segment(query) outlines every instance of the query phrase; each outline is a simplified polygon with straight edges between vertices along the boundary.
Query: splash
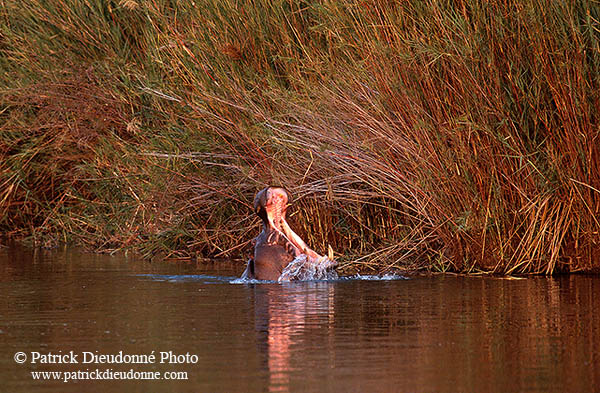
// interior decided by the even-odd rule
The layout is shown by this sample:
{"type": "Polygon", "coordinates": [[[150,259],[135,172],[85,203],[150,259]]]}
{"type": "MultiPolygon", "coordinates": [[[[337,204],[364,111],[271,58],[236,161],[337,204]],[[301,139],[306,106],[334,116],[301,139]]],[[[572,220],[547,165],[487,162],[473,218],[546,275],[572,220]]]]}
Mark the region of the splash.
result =
{"type": "Polygon", "coordinates": [[[288,264],[278,279],[278,282],[301,281],[324,280],[334,280],[338,279],[338,276],[334,269],[336,262],[326,257],[319,257],[315,258],[305,254],[301,254],[288,264]]]}
{"type": "Polygon", "coordinates": [[[393,273],[387,273],[382,275],[366,275],[356,274],[353,276],[343,277],[344,280],[351,280],[372,281],[385,281],[404,280],[409,278],[402,275],[393,273]]]}
{"type": "Polygon", "coordinates": [[[228,282],[234,284],[257,284],[270,283],[274,281],[252,279],[245,277],[241,277],[239,278],[235,278],[228,282]]]}

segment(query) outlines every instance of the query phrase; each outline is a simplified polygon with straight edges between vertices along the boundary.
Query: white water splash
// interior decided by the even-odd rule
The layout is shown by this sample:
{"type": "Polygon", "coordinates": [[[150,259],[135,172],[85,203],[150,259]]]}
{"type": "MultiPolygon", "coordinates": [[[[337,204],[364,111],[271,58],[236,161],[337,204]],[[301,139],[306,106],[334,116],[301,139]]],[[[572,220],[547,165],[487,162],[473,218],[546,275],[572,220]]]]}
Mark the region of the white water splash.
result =
{"type": "Polygon", "coordinates": [[[273,281],[260,280],[256,279],[252,279],[245,277],[239,277],[241,278],[236,278],[230,281],[229,283],[234,284],[258,284],[271,282],[273,281]]]}
{"type": "Polygon", "coordinates": [[[288,264],[278,279],[278,282],[300,281],[323,280],[334,280],[339,277],[333,268],[337,263],[326,257],[313,258],[304,254],[301,254],[288,264]]]}
{"type": "Polygon", "coordinates": [[[350,280],[374,281],[386,281],[401,280],[408,279],[407,277],[397,274],[391,273],[387,273],[383,275],[365,275],[357,274],[353,276],[349,277],[345,277],[345,279],[350,280]]]}

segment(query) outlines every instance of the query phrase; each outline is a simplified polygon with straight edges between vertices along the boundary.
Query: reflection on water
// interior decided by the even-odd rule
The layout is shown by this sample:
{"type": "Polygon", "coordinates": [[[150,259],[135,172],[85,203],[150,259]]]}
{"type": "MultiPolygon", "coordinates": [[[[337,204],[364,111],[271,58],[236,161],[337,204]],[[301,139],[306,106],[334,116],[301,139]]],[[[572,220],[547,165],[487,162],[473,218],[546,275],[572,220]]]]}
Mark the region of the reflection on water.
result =
{"type": "Polygon", "coordinates": [[[253,296],[257,344],[263,358],[263,367],[268,371],[269,379],[269,391],[278,392],[288,392],[291,384],[292,358],[295,348],[306,345],[304,336],[308,330],[318,327],[318,334],[329,338],[333,337],[334,305],[334,286],[326,282],[308,282],[306,283],[294,283],[279,285],[254,285],[253,296]],[[317,318],[324,323],[313,324],[312,318],[317,318]]]}
{"type": "Polygon", "coordinates": [[[514,280],[444,276],[416,277],[406,280],[342,280],[327,282],[232,284],[243,269],[243,264],[149,263],[121,257],[83,254],[72,251],[33,254],[20,249],[0,249],[0,380],[5,391],[190,391],[257,392],[317,391],[330,392],[449,391],[594,391],[599,382],[600,318],[597,313],[600,277],[582,276],[514,280]],[[145,354],[155,351],[198,354],[197,364],[99,365],[117,370],[187,371],[190,378],[184,381],[80,381],[76,383],[31,380],[31,371],[64,371],[98,367],[94,365],[68,365],[16,364],[12,356],[19,351],[71,351],[82,352],[145,354]]]}

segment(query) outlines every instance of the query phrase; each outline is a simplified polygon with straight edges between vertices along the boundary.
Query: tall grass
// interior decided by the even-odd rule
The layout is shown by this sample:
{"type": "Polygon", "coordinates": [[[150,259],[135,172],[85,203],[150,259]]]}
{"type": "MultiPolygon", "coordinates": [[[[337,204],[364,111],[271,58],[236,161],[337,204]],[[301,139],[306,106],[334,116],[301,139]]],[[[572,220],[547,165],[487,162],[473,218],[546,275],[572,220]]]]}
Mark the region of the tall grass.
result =
{"type": "Polygon", "coordinates": [[[284,185],[296,198],[293,225],[321,253],[330,243],[350,270],[425,269],[445,271],[549,274],[559,271],[595,271],[600,267],[600,139],[600,6],[595,2],[407,1],[403,2],[263,1],[252,4],[229,1],[175,2],[166,0],[49,2],[4,0],[0,9],[1,122],[0,127],[0,227],[7,232],[49,246],[60,241],[80,241],[99,250],[136,249],[147,255],[240,257],[248,253],[258,225],[250,207],[255,192],[266,184],[284,185]]]}

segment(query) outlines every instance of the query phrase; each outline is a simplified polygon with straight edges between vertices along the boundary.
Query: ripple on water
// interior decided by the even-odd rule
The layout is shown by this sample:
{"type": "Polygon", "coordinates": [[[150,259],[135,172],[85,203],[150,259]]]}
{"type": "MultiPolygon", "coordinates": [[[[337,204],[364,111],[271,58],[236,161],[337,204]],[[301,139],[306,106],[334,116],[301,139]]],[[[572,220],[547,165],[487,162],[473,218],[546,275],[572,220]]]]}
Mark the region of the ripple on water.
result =
{"type": "Polygon", "coordinates": [[[221,284],[225,283],[234,284],[260,284],[315,281],[337,282],[352,281],[381,281],[404,280],[409,278],[398,274],[372,275],[362,275],[358,274],[351,276],[339,276],[334,271],[325,273],[321,272],[311,275],[309,271],[296,275],[293,279],[285,278],[278,281],[263,280],[222,276],[200,275],[175,275],[153,274],[137,274],[134,276],[154,281],[171,282],[175,283],[184,282],[196,282],[206,284],[221,284]]]}

